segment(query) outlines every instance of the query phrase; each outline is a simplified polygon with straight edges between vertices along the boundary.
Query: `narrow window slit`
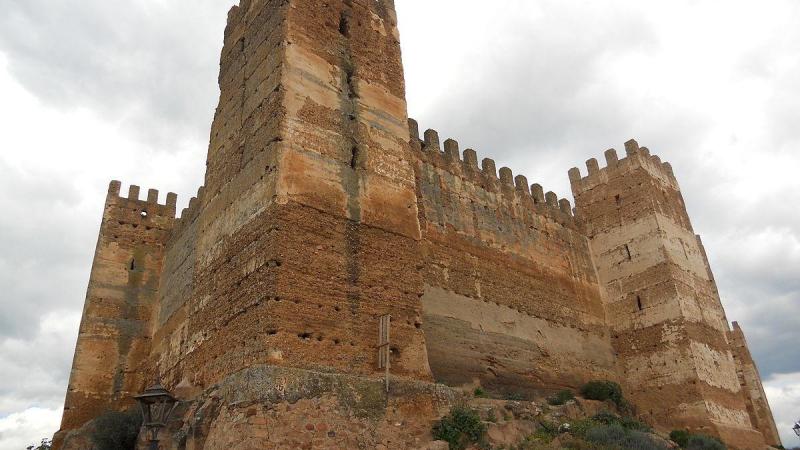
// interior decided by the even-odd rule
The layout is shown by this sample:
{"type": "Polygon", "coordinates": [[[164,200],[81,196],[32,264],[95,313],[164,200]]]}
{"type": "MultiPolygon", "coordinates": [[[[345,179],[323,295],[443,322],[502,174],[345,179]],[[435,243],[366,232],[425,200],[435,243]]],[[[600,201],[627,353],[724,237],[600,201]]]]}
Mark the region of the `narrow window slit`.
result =
{"type": "Polygon", "coordinates": [[[359,150],[357,146],[354,146],[351,150],[351,156],[350,167],[355,170],[357,168],[359,156],[359,150]]]}
{"type": "Polygon", "coordinates": [[[129,266],[129,270],[132,271],[136,270],[137,267],[136,264],[135,258],[131,260],[129,266]]]}
{"type": "Polygon", "coordinates": [[[626,256],[628,261],[632,260],[632,256],[629,245],[627,244],[625,244],[624,249],[625,247],[626,256]]]}
{"type": "Polygon", "coordinates": [[[638,309],[639,311],[643,311],[643,305],[642,301],[641,296],[637,295],[637,303],[638,309]]]}

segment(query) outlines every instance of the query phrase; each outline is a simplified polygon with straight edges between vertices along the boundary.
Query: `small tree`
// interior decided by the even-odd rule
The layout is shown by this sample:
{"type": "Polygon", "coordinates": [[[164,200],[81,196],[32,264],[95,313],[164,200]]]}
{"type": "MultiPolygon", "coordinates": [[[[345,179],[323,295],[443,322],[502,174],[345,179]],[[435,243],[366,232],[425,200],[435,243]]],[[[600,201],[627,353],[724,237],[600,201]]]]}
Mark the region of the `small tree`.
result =
{"type": "Polygon", "coordinates": [[[130,410],[126,412],[109,412],[95,419],[95,428],[92,434],[92,438],[97,450],[134,450],[141,425],[141,416],[136,410],[130,410]]]}
{"type": "Polygon", "coordinates": [[[618,383],[610,381],[591,381],[583,386],[581,389],[581,394],[585,399],[602,401],[611,400],[618,406],[624,405],[624,400],[622,390],[618,383]]]}
{"type": "Polygon", "coordinates": [[[573,392],[569,390],[562,390],[553,396],[549,397],[546,401],[551,405],[557,406],[559,405],[563,405],[567,402],[575,398],[573,392]]]}
{"type": "Polygon", "coordinates": [[[47,438],[43,439],[42,439],[38,445],[31,445],[27,447],[27,450],[51,450],[52,448],[52,440],[47,438]]]}
{"type": "Polygon", "coordinates": [[[677,444],[682,448],[684,448],[688,445],[689,439],[692,435],[686,430],[673,430],[670,434],[670,439],[677,444]]]}
{"type": "Polygon", "coordinates": [[[434,425],[432,432],[433,437],[438,440],[442,440],[448,442],[450,450],[462,450],[471,444],[483,444],[487,430],[476,411],[462,407],[456,407],[451,410],[450,414],[446,416],[434,425]]]}

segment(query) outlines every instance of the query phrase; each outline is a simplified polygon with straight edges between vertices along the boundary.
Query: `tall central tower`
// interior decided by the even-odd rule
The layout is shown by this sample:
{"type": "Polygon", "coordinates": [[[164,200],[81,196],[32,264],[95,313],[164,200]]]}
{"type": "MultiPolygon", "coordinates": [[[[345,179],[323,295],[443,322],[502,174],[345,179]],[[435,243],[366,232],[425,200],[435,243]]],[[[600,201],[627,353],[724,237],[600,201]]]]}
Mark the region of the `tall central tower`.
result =
{"type": "Polygon", "coordinates": [[[159,371],[204,387],[248,365],[265,363],[368,375],[377,370],[375,346],[380,315],[392,314],[393,373],[414,378],[428,378],[423,334],[417,327],[423,288],[418,267],[420,231],[410,150],[402,66],[394,5],[390,0],[290,0],[244,0],[229,13],[219,79],[221,97],[212,128],[205,183],[191,209],[184,214],[178,232],[192,246],[189,258],[181,247],[172,245],[165,264],[169,273],[191,272],[191,280],[170,279],[160,288],[163,298],[158,327],[169,331],[155,334],[159,371]],[[189,301],[182,306],[186,292],[191,292],[189,301]]]}

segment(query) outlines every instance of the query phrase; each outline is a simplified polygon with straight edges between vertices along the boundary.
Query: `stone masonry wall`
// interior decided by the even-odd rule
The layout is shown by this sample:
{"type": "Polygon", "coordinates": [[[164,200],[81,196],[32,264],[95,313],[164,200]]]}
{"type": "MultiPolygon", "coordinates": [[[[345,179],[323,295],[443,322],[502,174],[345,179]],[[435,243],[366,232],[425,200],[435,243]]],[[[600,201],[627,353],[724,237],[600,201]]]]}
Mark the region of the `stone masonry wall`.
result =
{"type": "Polygon", "coordinates": [[[599,286],[587,239],[581,232],[567,200],[559,201],[553,192],[545,193],[540,185],[530,186],[524,176],[514,177],[508,168],[501,168],[499,179],[493,160],[485,159],[479,170],[475,151],[465,150],[463,162],[456,141],[446,140],[443,153],[436,131],[428,130],[422,142],[417,136],[417,124],[412,122],[412,143],[417,153],[417,192],[424,240],[425,286],[423,326],[428,350],[429,363],[436,379],[451,385],[479,383],[490,390],[508,394],[530,395],[533,390],[574,388],[591,379],[616,379],[613,353],[599,286]]]}
{"type": "Polygon", "coordinates": [[[754,426],[762,433],[768,445],[775,446],[781,446],[781,440],[765,393],[762,384],[760,375],[757,367],[751,356],[743,331],[737,322],[733,322],[733,330],[728,334],[731,345],[739,379],[742,386],[748,413],[754,426]]]}
{"type": "Polygon", "coordinates": [[[409,148],[405,90],[395,12],[392,1],[332,1],[321,6],[313,0],[293,1],[288,22],[287,72],[283,83],[287,90],[285,151],[281,155],[277,198],[294,229],[287,244],[285,292],[323,310],[324,322],[306,324],[312,334],[332,335],[349,345],[338,347],[336,353],[347,361],[338,367],[349,373],[380,374],[376,363],[378,322],[381,315],[392,314],[393,373],[427,380],[429,373],[422,330],[414,326],[421,314],[422,277],[420,270],[420,237],[411,153],[409,148]]]}

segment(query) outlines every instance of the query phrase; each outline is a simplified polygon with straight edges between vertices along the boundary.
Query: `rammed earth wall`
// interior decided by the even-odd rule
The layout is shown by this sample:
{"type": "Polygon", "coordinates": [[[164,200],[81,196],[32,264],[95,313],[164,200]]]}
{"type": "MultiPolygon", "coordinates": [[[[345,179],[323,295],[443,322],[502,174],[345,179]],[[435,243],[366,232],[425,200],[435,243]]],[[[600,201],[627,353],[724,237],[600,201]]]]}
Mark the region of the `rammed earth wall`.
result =
{"type": "Polygon", "coordinates": [[[600,290],[587,239],[581,232],[567,200],[559,202],[552,192],[545,193],[540,185],[530,186],[524,176],[514,177],[509,168],[501,168],[499,178],[493,160],[484,159],[479,169],[475,151],[466,150],[462,161],[456,141],[446,140],[444,153],[440,148],[437,134],[430,129],[422,142],[412,134],[412,144],[417,154],[417,192],[423,236],[425,294],[423,298],[423,323],[431,368],[436,379],[454,385],[479,383],[499,393],[517,394],[544,389],[574,388],[591,379],[616,379],[615,363],[600,290]]]}

